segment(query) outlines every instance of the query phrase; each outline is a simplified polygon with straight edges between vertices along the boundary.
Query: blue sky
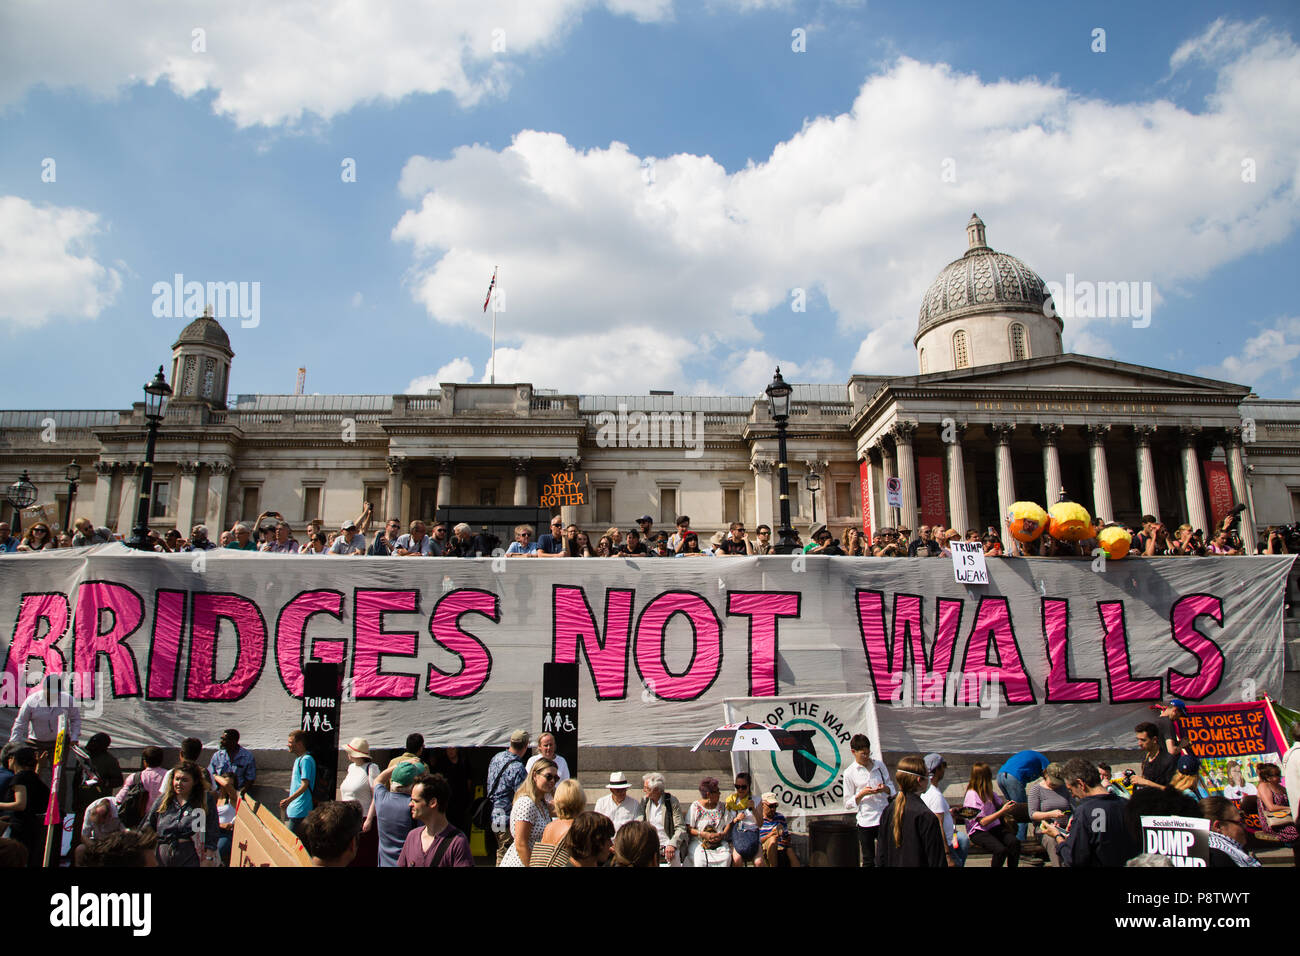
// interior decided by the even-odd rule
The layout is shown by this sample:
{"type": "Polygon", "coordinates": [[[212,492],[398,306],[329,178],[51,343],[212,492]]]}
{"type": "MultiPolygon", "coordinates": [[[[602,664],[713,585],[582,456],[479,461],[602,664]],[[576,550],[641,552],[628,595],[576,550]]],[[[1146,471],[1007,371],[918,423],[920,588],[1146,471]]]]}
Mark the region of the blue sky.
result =
{"type": "Polygon", "coordinates": [[[1300,216],[1300,28],[1294,3],[1090,5],[966,4],[640,0],[495,0],[479,3],[101,3],[19,0],[0,7],[0,336],[16,371],[0,380],[0,408],[126,407],[169,351],[186,317],[155,316],[153,285],[181,272],[187,281],[260,283],[258,324],[224,319],[235,352],[230,393],[290,392],[302,364],[309,392],[399,392],[486,378],[490,325],[480,306],[494,265],[506,296],[498,330],[497,379],[579,392],[757,393],[778,361],[793,381],[843,382],[851,372],[913,374],[916,313],[928,281],[965,249],[965,219],[978,210],[994,247],[1018,256],[1049,280],[1151,282],[1156,298],[1148,328],[1123,317],[1067,317],[1066,349],[1250,384],[1265,397],[1299,398],[1300,313],[1290,292],[1300,216]],[[356,182],[342,180],[344,160],[355,160],[356,182]],[[801,288],[807,311],[790,308],[801,288]]]}

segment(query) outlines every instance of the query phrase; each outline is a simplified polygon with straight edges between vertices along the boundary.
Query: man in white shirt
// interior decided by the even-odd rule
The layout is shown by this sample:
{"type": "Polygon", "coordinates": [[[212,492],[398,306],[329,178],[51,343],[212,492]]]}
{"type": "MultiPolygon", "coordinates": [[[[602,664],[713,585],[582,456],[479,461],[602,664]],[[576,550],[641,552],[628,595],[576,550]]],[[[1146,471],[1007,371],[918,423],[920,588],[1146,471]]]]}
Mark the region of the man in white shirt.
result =
{"type": "Polygon", "coordinates": [[[636,818],[640,812],[640,801],[628,796],[629,783],[623,772],[617,771],[611,773],[608,785],[609,794],[596,801],[595,811],[609,818],[614,823],[615,833],[625,824],[636,818]]]}
{"type": "Polygon", "coordinates": [[[552,761],[557,765],[559,776],[559,782],[570,778],[570,771],[564,757],[556,753],[556,744],[554,735],[550,733],[543,733],[538,739],[538,753],[529,758],[525,766],[526,771],[531,772],[532,766],[539,758],[544,757],[552,761]]]}
{"type": "Polygon", "coordinates": [[[882,813],[895,789],[885,764],[871,757],[869,740],[864,734],[855,734],[849,743],[856,762],[844,772],[845,809],[856,814],[862,867],[874,869],[876,844],[882,813]]]}
{"type": "Polygon", "coordinates": [[[950,807],[939,784],[946,772],[946,762],[940,753],[929,753],[924,758],[926,768],[929,774],[929,788],[920,794],[922,800],[938,817],[942,828],[948,865],[955,867],[963,867],[969,852],[969,840],[964,831],[956,830],[950,807]]]}
{"type": "Polygon", "coordinates": [[[68,719],[65,746],[69,748],[77,742],[81,728],[81,717],[79,708],[71,695],[61,690],[65,685],[71,687],[72,675],[48,674],[25,698],[13,723],[9,737],[10,742],[21,744],[30,743],[39,752],[45,750],[52,752],[57,738],[59,717],[65,714],[68,719]]]}
{"type": "Polygon", "coordinates": [[[1300,819],[1300,720],[1292,726],[1292,738],[1295,742],[1282,757],[1282,766],[1283,782],[1289,798],[1290,807],[1293,819],[1300,819]]]}

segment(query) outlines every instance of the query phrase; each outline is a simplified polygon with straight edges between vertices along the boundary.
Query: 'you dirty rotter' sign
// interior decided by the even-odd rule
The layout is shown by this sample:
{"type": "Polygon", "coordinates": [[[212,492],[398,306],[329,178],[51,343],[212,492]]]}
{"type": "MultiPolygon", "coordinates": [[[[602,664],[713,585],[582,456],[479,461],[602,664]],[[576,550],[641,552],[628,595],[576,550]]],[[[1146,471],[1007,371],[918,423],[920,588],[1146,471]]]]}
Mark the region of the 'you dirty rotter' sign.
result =
{"type": "Polygon", "coordinates": [[[584,484],[577,481],[574,472],[550,473],[549,480],[543,482],[539,498],[539,506],[543,508],[584,505],[586,502],[584,484]]]}

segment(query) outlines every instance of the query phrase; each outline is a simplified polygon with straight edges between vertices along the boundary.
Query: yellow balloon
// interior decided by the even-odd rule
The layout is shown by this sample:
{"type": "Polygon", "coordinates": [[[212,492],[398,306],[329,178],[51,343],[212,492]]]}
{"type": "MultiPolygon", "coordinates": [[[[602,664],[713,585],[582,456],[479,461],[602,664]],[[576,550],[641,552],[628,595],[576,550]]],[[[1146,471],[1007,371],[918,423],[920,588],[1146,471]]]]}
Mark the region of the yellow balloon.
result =
{"type": "Polygon", "coordinates": [[[1081,505],[1071,501],[1063,501],[1053,505],[1050,510],[1050,522],[1048,532],[1054,538],[1065,541],[1075,541],[1084,540],[1094,537],[1094,530],[1089,512],[1081,505]]]}
{"type": "Polygon", "coordinates": [[[1101,549],[1106,553],[1107,557],[1113,560],[1119,560],[1128,556],[1132,542],[1132,536],[1126,529],[1116,526],[1103,528],[1098,537],[1098,542],[1101,549]]]}
{"type": "Polygon", "coordinates": [[[1049,518],[1048,513],[1035,503],[1027,501],[1017,501],[1008,508],[1006,517],[1009,532],[1013,538],[1024,543],[1035,540],[1047,529],[1049,518]]]}

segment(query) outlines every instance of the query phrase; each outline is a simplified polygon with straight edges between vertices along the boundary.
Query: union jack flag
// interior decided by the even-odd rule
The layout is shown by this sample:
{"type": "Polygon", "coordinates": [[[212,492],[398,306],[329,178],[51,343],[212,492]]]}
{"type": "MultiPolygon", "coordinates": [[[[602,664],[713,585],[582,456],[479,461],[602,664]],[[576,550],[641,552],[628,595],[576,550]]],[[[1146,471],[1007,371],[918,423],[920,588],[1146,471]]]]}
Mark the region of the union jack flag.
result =
{"type": "Polygon", "coordinates": [[[492,293],[495,285],[496,270],[495,267],[489,286],[483,307],[483,311],[485,312],[491,300],[492,293]]]}

